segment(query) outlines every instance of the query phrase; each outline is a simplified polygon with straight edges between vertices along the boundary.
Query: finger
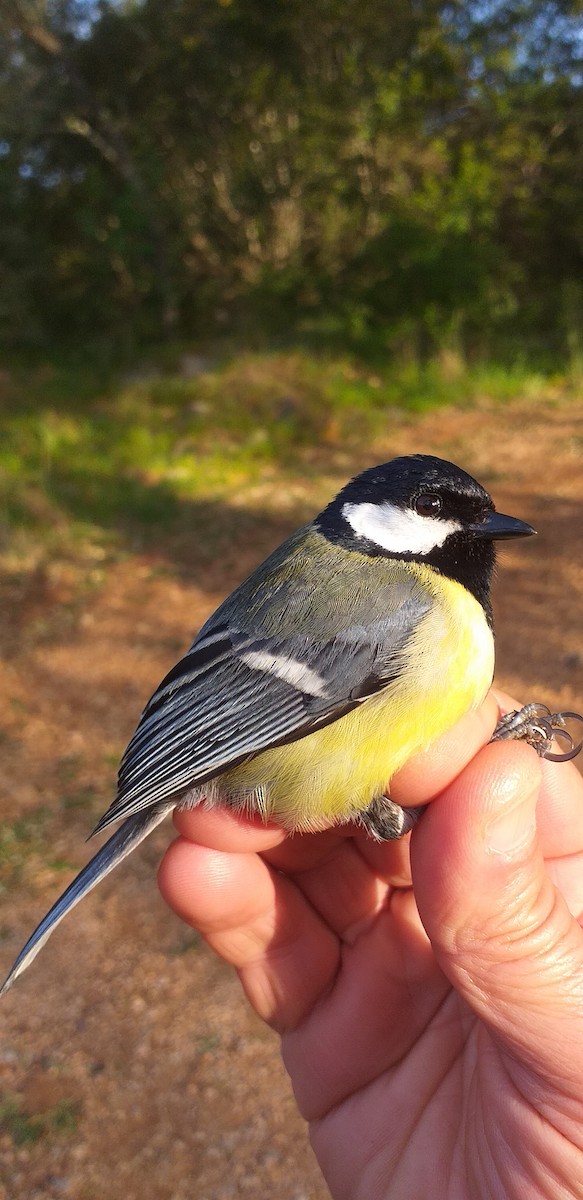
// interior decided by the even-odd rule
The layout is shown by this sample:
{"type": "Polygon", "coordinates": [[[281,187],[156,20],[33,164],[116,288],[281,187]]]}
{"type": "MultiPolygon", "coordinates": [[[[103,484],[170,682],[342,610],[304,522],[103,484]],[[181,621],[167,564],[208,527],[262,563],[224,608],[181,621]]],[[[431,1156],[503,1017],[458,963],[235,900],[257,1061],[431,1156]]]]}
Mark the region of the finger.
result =
{"type": "Polygon", "coordinates": [[[387,885],[359,851],[353,837],[344,837],[318,841],[310,835],[292,838],[283,845],[267,852],[265,857],[276,868],[287,872],[315,910],[344,942],[352,943],[375,915],[386,901],[387,885]]]}
{"type": "Polygon", "coordinates": [[[344,949],[341,968],[333,988],[307,1016],[301,1027],[285,1036],[282,1047],[285,1064],[293,1079],[296,1098],[303,1114],[309,1120],[320,1117],[403,1060],[438,1011],[451,987],[436,961],[426,934],[421,925],[412,891],[401,891],[394,894],[390,903],[352,945],[344,949]]]}
{"type": "Polygon", "coordinates": [[[353,847],[353,838],[332,829],[317,834],[289,836],[276,826],[267,827],[258,819],[254,820],[227,810],[198,810],[176,813],[174,820],[176,828],[188,838],[207,847],[234,853],[261,852],[265,861],[278,871],[288,874],[316,910],[338,935],[350,939],[355,926],[359,927],[369,914],[375,912],[384,899],[386,890],[353,847]]]}
{"type": "Polygon", "coordinates": [[[390,798],[402,806],[416,806],[428,803],[456,778],[473,757],[489,740],[499,718],[499,708],[494,695],[491,691],[479,708],[466,714],[459,722],[428,749],[412,758],[390,781],[390,798]]]}
{"type": "Polygon", "coordinates": [[[583,853],[577,853],[557,858],[545,859],[545,867],[550,879],[563,896],[571,914],[579,923],[583,926],[583,853]]]}
{"type": "MultiPolygon", "coordinates": [[[[481,747],[488,743],[500,715],[521,707],[520,703],[498,689],[492,689],[482,706],[474,712],[468,714],[427,751],[412,758],[390,783],[390,797],[402,806],[427,804],[455,779],[481,747]]],[[[543,779],[537,816],[544,857],[555,857],[583,850],[583,780],[574,763],[558,764],[542,760],[543,779]]]]}
{"type": "Polygon", "coordinates": [[[428,810],[412,838],[412,870],[419,910],[440,965],[455,987],[510,1053],[511,1062],[527,1070],[539,1089],[544,1078],[550,1105],[551,1079],[556,1087],[569,1089],[576,1075],[578,1094],[583,1063],[583,1023],[580,1016],[583,997],[583,933],[546,873],[535,817],[541,781],[541,764],[530,748],[518,744],[500,743],[486,747],[428,810]]]}
{"type": "Polygon", "coordinates": [[[282,842],[288,836],[284,830],[272,822],[266,823],[259,817],[237,812],[224,806],[218,807],[206,807],[204,803],[192,809],[175,809],[173,815],[174,824],[178,832],[187,839],[209,848],[231,852],[259,852],[282,842]]]}
{"type": "Polygon", "coordinates": [[[339,965],[339,942],[293,883],[273,870],[255,853],[223,853],[179,838],[170,846],[159,869],[158,881],[162,896],[182,919],[200,931],[214,951],[238,970],[243,986],[253,1006],[261,1017],[280,1031],[294,1027],[331,984],[339,965]]]}
{"type": "Polygon", "coordinates": [[[359,852],[377,877],[392,888],[406,888],[412,886],[412,881],[410,857],[410,834],[395,841],[379,843],[364,834],[360,834],[355,843],[359,852]]]}
{"type": "Polygon", "coordinates": [[[537,813],[537,823],[544,857],[555,858],[583,852],[583,780],[573,762],[558,764],[542,760],[542,782],[537,813]]]}

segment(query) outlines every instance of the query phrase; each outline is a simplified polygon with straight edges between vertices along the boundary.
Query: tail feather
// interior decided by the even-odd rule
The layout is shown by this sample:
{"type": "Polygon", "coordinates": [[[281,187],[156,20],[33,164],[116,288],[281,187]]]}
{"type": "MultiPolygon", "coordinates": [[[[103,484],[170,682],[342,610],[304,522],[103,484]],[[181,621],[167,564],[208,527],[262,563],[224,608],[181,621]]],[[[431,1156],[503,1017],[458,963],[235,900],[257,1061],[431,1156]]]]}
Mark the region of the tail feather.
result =
{"type": "Polygon", "coordinates": [[[19,954],[0,990],[0,996],[10,988],[19,975],[25,971],[60,922],[71,909],[113,869],[158,825],[175,805],[164,803],[128,818],[81,871],[64,892],[39,924],[19,954]]]}

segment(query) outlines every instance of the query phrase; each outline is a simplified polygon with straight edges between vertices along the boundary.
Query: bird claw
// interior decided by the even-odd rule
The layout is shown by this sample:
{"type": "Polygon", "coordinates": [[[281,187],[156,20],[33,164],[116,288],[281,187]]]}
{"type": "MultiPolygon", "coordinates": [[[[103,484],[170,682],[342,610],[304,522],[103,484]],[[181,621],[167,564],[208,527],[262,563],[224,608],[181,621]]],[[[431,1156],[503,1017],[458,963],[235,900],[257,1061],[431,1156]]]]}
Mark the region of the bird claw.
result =
{"type": "Polygon", "coordinates": [[[548,707],[542,704],[532,703],[508,713],[500,719],[490,741],[515,739],[524,740],[535,749],[539,756],[554,762],[566,762],[575,758],[583,747],[583,732],[580,740],[575,744],[573,737],[566,727],[568,721],[579,722],[583,728],[583,715],[573,712],[552,713],[548,707]],[[562,739],[567,745],[567,749],[561,753],[552,752],[553,743],[560,744],[562,739]]]}

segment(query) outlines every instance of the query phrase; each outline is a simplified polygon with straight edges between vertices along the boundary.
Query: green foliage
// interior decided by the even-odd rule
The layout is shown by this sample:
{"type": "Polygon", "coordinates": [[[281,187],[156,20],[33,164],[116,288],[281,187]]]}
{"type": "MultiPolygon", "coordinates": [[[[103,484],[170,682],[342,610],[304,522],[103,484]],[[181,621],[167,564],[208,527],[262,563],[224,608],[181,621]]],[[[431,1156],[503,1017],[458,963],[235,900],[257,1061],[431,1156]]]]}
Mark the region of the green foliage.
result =
{"type": "Polygon", "coordinates": [[[5,345],[44,350],[50,345],[89,346],[99,361],[130,360],[139,346],[168,334],[204,338],[222,330],[251,335],[259,327],[280,339],[328,320],[349,341],[383,337],[385,354],[407,354],[423,362],[452,345],[469,358],[500,352],[507,340],[579,357],[580,304],[572,295],[583,268],[583,97],[578,6],[565,0],[476,3],[334,0],[261,3],[257,0],[138,0],[126,4],[105,0],[89,11],[70,0],[55,4],[8,0],[0,16],[0,33],[9,49],[0,73],[0,335],[5,345]]]}

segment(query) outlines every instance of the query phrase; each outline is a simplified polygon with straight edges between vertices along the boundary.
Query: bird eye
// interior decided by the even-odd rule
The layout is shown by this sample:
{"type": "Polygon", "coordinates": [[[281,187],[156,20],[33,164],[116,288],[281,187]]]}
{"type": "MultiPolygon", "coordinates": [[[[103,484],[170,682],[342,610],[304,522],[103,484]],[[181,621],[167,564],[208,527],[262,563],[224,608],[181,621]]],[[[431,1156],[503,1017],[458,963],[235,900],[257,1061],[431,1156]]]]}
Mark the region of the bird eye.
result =
{"type": "Polygon", "coordinates": [[[424,517],[435,517],[440,513],[442,506],[442,500],[438,495],[429,493],[419,495],[414,502],[415,511],[420,515],[424,517]]]}

